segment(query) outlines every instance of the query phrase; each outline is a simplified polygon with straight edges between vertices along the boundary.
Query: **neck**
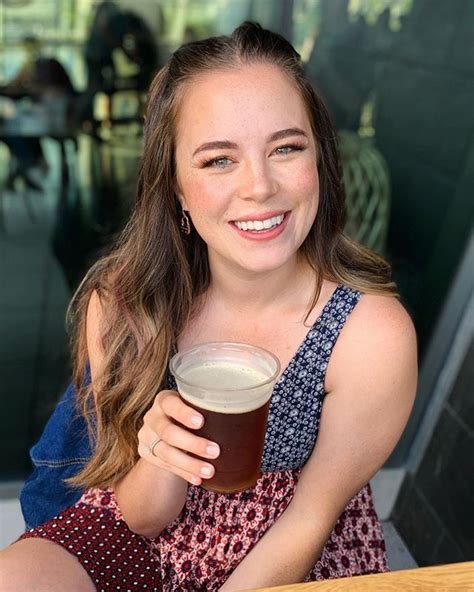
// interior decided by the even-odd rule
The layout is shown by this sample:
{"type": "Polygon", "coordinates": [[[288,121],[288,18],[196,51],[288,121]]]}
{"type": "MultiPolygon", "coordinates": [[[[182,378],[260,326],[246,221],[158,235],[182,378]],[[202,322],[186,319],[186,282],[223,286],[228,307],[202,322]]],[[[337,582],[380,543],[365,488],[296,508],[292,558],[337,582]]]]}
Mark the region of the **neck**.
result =
{"type": "Polygon", "coordinates": [[[239,269],[232,269],[216,264],[210,259],[211,280],[208,295],[214,302],[218,302],[237,313],[256,314],[277,310],[300,309],[308,306],[314,294],[316,283],[316,274],[302,257],[295,256],[294,260],[277,269],[262,273],[254,273],[239,269]]]}

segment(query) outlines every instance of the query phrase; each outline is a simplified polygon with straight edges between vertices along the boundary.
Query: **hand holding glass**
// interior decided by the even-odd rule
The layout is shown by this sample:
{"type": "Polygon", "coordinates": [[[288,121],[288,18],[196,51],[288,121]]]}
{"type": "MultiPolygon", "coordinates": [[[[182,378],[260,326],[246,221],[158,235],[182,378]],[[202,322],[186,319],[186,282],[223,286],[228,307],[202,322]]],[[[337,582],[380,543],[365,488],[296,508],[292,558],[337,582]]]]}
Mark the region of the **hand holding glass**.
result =
{"type": "Polygon", "coordinates": [[[255,484],[259,477],[271,394],[280,371],[280,364],[277,358],[266,350],[251,345],[231,342],[212,342],[196,346],[175,355],[170,362],[170,369],[176,380],[180,396],[187,404],[200,412],[205,420],[202,428],[192,432],[219,444],[221,453],[213,463],[216,471],[214,476],[204,482],[202,486],[213,491],[228,493],[243,490],[255,484]]]}

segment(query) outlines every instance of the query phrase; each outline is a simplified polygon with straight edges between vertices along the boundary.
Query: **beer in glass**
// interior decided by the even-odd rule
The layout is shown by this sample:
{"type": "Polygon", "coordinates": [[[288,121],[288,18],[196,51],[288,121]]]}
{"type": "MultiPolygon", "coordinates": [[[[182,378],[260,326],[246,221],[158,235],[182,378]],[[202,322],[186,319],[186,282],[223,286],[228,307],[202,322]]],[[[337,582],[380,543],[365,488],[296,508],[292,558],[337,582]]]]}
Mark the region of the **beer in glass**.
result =
{"type": "Polygon", "coordinates": [[[170,369],[176,380],[180,397],[190,406],[198,410],[205,417],[202,428],[192,432],[219,444],[221,452],[218,458],[212,461],[216,474],[210,479],[203,480],[202,486],[207,489],[226,493],[244,490],[255,484],[260,475],[260,466],[263,450],[270,398],[280,370],[280,364],[277,358],[266,350],[251,345],[231,342],[212,342],[199,345],[174,355],[170,363],[170,369]]]}

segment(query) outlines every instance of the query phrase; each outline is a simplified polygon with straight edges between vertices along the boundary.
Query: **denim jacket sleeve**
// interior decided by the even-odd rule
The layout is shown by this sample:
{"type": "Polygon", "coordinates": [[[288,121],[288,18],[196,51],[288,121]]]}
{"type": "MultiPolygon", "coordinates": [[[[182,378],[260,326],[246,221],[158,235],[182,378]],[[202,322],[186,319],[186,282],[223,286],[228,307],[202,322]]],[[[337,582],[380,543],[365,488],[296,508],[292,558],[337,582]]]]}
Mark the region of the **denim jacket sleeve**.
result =
{"type": "Polygon", "coordinates": [[[32,473],[27,479],[20,494],[20,501],[25,524],[27,529],[32,528],[50,519],[78,500],[82,494],[82,490],[66,485],[63,480],[75,475],[91,456],[91,447],[84,418],[79,414],[76,408],[76,391],[72,383],[67,389],[45,427],[40,439],[30,450],[30,455],[34,469],[32,473]]]}

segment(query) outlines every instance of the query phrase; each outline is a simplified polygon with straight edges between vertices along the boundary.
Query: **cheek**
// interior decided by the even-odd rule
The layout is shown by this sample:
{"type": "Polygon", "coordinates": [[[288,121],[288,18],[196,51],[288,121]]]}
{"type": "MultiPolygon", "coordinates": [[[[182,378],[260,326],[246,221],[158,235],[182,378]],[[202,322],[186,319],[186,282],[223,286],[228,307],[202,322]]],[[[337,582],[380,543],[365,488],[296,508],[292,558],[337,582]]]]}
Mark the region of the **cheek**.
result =
{"type": "Polygon", "coordinates": [[[212,189],[209,185],[198,181],[193,181],[186,185],[184,196],[193,223],[197,231],[207,243],[209,228],[215,226],[216,222],[220,220],[225,213],[225,203],[220,192],[212,189]]]}
{"type": "Polygon", "coordinates": [[[317,168],[314,164],[314,162],[310,162],[299,170],[297,175],[293,176],[293,184],[297,192],[310,210],[317,210],[319,199],[319,177],[317,168]]]}
{"type": "Polygon", "coordinates": [[[196,172],[188,167],[182,167],[186,170],[178,170],[177,179],[180,192],[187,210],[193,214],[197,215],[200,209],[207,207],[210,201],[209,190],[196,172]]]}
{"type": "Polygon", "coordinates": [[[192,216],[205,219],[225,215],[230,200],[226,196],[228,193],[228,188],[224,185],[218,182],[211,183],[207,180],[195,179],[189,179],[183,188],[183,192],[187,206],[192,216]]]}
{"type": "Polygon", "coordinates": [[[189,211],[193,214],[198,215],[201,210],[209,208],[212,202],[212,197],[206,187],[196,179],[187,179],[186,183],[183,184],[182,188],[184,197],[189,211]]]}

